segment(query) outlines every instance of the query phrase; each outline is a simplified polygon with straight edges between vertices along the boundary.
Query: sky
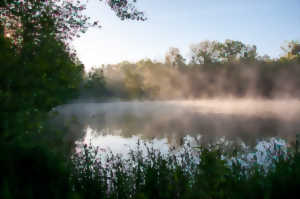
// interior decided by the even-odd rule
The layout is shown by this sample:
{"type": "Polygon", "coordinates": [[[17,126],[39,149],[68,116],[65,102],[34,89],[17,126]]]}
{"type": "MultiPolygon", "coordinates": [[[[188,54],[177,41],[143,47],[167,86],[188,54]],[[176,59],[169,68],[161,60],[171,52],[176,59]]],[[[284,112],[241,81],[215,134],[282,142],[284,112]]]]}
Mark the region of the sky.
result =
{"type": "Polygon", "coordinates": [[[163,61],[166,53],[170,47],[175,47],[180,49],[182,55],[188,59],[190,46],[205,40],[216,40],[222,42],[227,39],[238,40],[246,44],[257,45],[259,55],[267,54],[274,58],[279,57],[282,53],[280,46],[284,45],[287,41],[294,40],[300,41],[300,0],[185,0],[138,0],[137,7],[144,12],[148,20],[144,22],[138,21],[121,21],[108,6],[96,0],[89,0],[86,14],[94,19],[99,20],[102,27],[101,29],[91,28],[79,38],[73,41],[73,45],[77,52],[80,60],[85,65],[87,70],[93,67],[98,67],[104,64],[114,64],[125,60],[132,62],[149,58],[158,61],[163,61]]]}

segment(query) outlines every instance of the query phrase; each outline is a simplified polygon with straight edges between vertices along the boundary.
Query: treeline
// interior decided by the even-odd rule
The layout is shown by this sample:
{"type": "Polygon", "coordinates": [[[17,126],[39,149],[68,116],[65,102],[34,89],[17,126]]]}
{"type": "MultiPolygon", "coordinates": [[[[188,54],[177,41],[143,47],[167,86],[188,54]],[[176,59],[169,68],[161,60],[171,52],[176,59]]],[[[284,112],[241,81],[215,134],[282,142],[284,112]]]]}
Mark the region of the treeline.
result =
{"type": "Polygon", "coordinates": [[[295,41],[289,42],[285,49],[285,55],[277,59],[271,59],[268,55],[258,56],[255,46],[247,45],[239,41],[227,40],[223,43],[215,41],[205,41],[190,47],[191,60],[184,59],[177,48],[170,48],[165,57],[165,62],[161,62],[153,61],[149,59],[140,61],[135,63],[125,62],[113,65],[107,65],[100,68],[94,68],[90,71],[88,80],[90,87],[89,91],[95,95],[132,99],[136,98],[141,99],[177,99],[233,96],[234,97],[263,97],[267,98],[290,97],[300,97],[300,65],[299,44],[295,41]]]}

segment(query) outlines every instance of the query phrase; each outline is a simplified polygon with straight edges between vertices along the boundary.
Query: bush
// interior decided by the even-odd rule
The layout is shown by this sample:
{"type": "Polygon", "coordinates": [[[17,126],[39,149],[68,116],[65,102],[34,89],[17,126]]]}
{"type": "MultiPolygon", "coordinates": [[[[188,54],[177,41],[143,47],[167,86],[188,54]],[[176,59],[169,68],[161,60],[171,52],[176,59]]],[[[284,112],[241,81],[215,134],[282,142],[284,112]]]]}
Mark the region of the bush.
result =
{"type": "Polygon", "coordinates": [[[26,146],[18,143],[8,144],[1,143],[0,148],[1,153],[0,158],[0,198],[22,198],[26,199],[37,198],[58,198],[71,198],[72,194],[72,189],[69,179],[70,171],[66,163],[67,163],[63,158],[44,147],[40,146],[26,146]]]}

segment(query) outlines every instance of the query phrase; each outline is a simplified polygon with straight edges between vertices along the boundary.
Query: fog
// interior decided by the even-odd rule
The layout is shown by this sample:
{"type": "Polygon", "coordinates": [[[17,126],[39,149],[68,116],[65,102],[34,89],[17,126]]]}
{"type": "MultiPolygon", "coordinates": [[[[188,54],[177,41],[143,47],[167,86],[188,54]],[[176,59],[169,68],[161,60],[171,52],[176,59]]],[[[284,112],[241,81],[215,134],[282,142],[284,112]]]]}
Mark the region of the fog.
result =
{"type": "MultiPolygon", "coordinates": [[[[108,135],[126,137],[138,136],[143,139],[166,139],[169,144],[176,146],[182,145],[184,137],[189,136],[196,138],[200,136],[203,143],[208,143],[224,137],[231,140],[242,141],[250,145],[255,145],[259,140],[276,137],[286,139],[291,145],[295,140],[295,136],[300,130],[299,120],[300,116],[300,72],[298,52],[286,51],[286,55],[277,59],[271,59],[257,54],[256,46],[232,40],[225,40],[224,42],[212,41],[203,41],[191,47],[191,59],[185,59],[177,48],[170,48],[166,55],[165,63],[147,59],[132,63],[125,61],[118,64],[109,65],[92,69],[86,80],[86,87],[83,88],[79,98],[73,103],[58,107],[59,115],[53,121],[71,132],[67,134],[66,139],[82,139],[88,129],[100,136],[108,135]],[[104,100],[122,99],[118,101],[100,102],[104,100]]],[[[290,46],[295,48],[295,42],[289,42],[290,46]]]]}
{"type": "Polygon", "coordinates": [[[176,146],[181,145],[184,137],[188,135],[193,137],[202,136],[201,142],[208,142],[216,140],[222,137],[232,140],[239,140],[253,146],[258,141],[266,138],[277,137],[288,140],[291,144],[294,142],[296,133],[300,132],[300,100],[292,99],[276,99],[272,100],[248,98],[239,99],[237,98],[216,98],[214,99],[170,101],[143,101],[92,103],[77,103],[64,105],[56,108],[59,114],[50,122],[56,126],[63,126],[68,130],[65,139],[74,141],[83,139],[87,128],[91,129],[100,136],[107,135],[112,135],[125,137],[138,136],[142,139],[166,138],[169,144],[176,146]]]}

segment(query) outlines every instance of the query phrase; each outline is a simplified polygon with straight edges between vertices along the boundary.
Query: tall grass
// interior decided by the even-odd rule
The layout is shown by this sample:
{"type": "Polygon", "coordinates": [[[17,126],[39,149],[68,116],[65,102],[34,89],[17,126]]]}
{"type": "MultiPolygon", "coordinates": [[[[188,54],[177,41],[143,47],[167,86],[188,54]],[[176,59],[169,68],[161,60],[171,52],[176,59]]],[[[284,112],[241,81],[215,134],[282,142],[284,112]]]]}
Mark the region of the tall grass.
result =
{"type": "Polygon", "coordinates": [[[288,198],[297,193],[300,185],[300,155],[291,150],[286,150],[274,144],[265,149],[265,155],[259,158],[255,155],[251,156],[245,152],[236,148],[225,147],[224,145],[211,145],[194,148],[187,143],[180,152],[169,151],[169,153],[163,154],[152,146],[144,143],[138,142],[138,148],[130,151],[128,156],[124,157],[120,155],[102,151],[90,145],[85,145],[81,151],[73,155],[71,159],[73,167],[71,178],[71,182],[74,191],[84,198],[109,198],[113,199],[118,198],[137,198],[142,199],[147,198],[151,199],[158,198],[166,199],[170,198],[174,199],[179,198],[201,198],[205,199],[220,198],[288,198]]]}

